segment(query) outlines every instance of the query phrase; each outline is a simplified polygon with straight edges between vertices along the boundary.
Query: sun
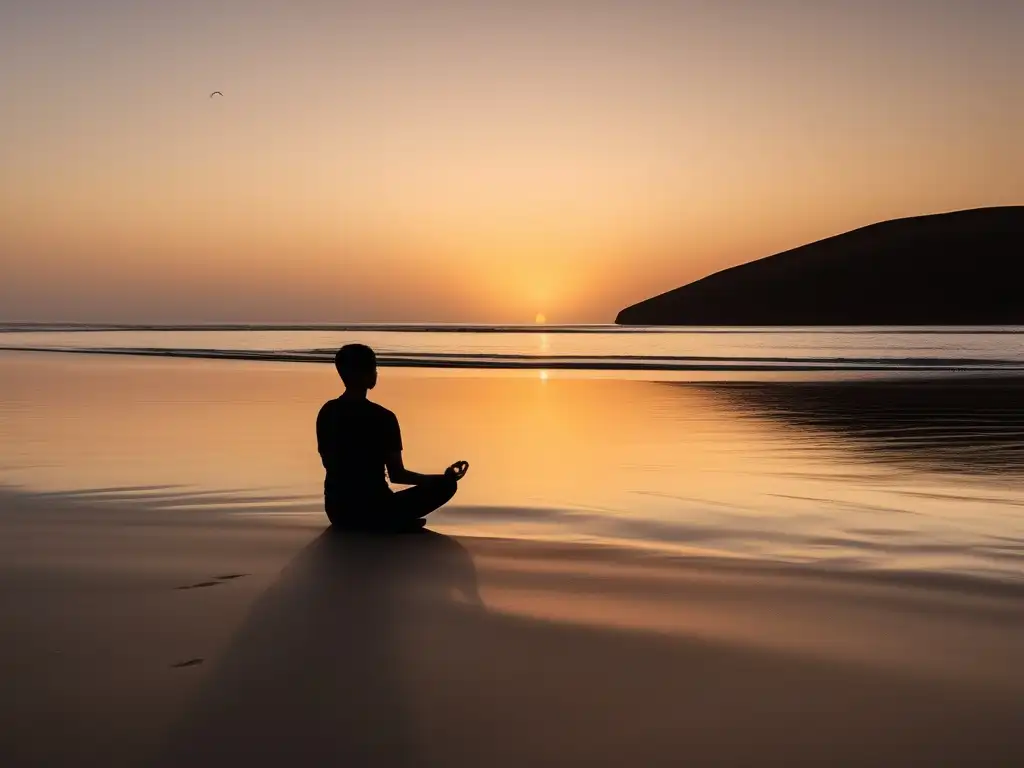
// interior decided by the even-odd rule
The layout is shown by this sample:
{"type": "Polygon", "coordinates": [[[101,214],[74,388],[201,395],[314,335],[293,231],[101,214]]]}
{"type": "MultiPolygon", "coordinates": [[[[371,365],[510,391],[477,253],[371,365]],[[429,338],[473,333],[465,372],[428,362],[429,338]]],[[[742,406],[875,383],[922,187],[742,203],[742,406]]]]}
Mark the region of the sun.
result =
{"type": "Polygon", "coordinates": [[[546,316],[542,312],[538,312],[535,316],[535,324],[545,324],[547,321],[546,316]]]}

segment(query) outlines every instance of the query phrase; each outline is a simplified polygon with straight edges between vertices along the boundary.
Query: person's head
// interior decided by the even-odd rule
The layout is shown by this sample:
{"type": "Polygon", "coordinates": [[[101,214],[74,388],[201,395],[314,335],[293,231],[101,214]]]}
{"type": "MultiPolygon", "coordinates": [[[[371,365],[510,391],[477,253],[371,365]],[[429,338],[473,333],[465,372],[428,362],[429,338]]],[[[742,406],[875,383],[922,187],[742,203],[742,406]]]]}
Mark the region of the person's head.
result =
{"type": "Polygon", "coordinates": [[[377,379],[377,370],[376,355],[370,347],[362,344],[348,344],[341,347],[335,355],[335,366],[342,380],[347,388],[359,390],[370,390],[375,386],[377,379]]]}

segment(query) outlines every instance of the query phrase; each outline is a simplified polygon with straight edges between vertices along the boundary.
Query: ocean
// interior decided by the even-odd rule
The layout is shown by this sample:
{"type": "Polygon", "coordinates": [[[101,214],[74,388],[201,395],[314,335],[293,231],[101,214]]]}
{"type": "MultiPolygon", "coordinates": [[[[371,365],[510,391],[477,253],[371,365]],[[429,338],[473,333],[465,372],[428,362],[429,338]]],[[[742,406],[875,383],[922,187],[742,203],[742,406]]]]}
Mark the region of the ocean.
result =
{"type": "Polygon", "coordinates": [[[735,560],[901,578],[1024,580],[1024,328],[678,329],[601,326],[259,326],[151,327],[0,325],[0,486],[8,492],[134,505],[141,519],[153,508],[180,510],[181,515],[254,515],[317,527],[325,525],[313,423],[320,404],[341,390],[330,360],[338,345],[359,340],[377,349],[383,371],[372,398],[397,412],[402,427],[407,467],[434,473],[464,458],[471,468],[453,504],[431,517],[431,527],[446,533],[628,546],[694,559],[735,560]]]}

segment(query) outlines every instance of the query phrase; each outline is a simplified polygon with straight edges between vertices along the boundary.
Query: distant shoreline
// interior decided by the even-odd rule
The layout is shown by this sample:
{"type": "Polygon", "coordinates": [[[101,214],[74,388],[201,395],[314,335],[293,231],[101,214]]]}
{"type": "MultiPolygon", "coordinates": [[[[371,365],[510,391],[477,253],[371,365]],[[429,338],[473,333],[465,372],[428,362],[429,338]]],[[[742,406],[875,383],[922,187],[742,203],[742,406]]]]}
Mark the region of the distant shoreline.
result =
{"type": "Polygon", "coordinates": [[[505,333],[560,334],[606,333],[623,334],[664,333],[718,334],[791,333],[867,333],[888,334],[909,333],[932,334],[964,333],[979,334],[1024,334],[1024,324],[1016,325],[784,325],[635,325],[599,324],[529,325],[419,324],[343,323],[338,324],[262,323],[132,324],[0,322],[0,333],[33,333],[56,332],[82,333],[103,332],[223,332],[257,331],[262,332],[311,331],[422,333],[505,333]]]}

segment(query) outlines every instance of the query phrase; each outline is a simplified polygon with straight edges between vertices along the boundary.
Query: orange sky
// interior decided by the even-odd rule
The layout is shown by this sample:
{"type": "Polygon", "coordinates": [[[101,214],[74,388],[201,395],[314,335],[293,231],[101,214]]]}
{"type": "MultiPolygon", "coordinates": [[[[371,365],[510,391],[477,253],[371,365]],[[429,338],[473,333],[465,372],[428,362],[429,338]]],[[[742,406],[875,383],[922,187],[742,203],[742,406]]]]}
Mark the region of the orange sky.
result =
{"type": "Polygon", "coordinates": [[[540,312],[551,322],[610,322],[624,305],[727,266],[883,218],[986,205],[1024,203],[1024,4],[1005,2],[717,2],[526,0],[501,9],[488,2],[197,0],[146,5],[126,0],[39,0],[0,8],[0,260],[0,319],[153,322],[250,321],[405,321],[530,322],[540,312]]]}

